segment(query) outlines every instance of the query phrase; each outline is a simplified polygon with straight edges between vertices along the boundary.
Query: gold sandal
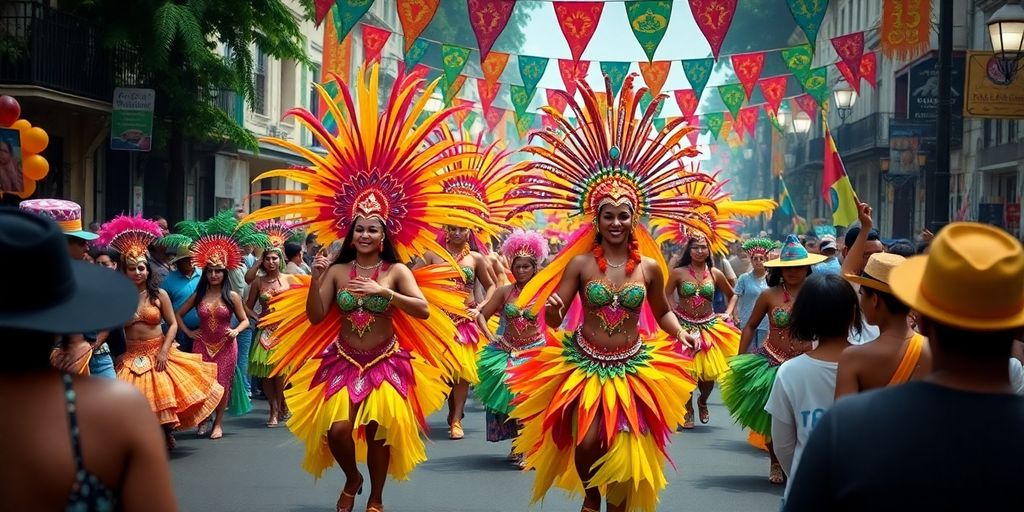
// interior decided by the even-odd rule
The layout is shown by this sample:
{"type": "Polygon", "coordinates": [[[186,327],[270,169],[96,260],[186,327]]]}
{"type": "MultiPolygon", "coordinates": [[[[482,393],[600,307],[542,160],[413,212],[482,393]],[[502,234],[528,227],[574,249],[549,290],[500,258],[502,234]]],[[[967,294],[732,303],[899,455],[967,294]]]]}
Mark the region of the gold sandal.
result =
{"type": "Polygon", "coordinates": [[[336,512],[352,512],[354,507],[354,503],[357,495],[361,494],[363,490],[363,480],[361,477],[358,489],[355,494],[347,492],[343,489],[340,497],[336,506],[336,512]]]}
{"type": "Polygon", "coordinates": [[[460,421],[456,420],[451,423],[450,432],[450,440],[459,440],[464,438],[465,434],[460,421]]]}
{"type": "Polygon", "coordinates": [[[776,485],[784,485],[786,482],[786,476],[779,463],[772,463],[770,467],[769,480],[770,483],[776,485]]]}
{"type": "Polygon", "coordinates": [[[368,504],[367,507],[366,512],[384,512],[384,509],[382,504],[368,504]]]}

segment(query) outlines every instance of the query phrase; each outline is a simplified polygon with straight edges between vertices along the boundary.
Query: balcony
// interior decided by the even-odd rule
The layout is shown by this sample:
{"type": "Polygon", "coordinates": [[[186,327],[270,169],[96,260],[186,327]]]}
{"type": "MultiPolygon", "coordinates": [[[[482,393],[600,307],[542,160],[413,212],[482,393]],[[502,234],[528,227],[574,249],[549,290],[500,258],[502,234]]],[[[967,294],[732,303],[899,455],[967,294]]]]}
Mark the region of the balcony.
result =
{"type": "Polygon", "coordinates": [[[131,48],[106,49],[101,47],[96,29],[81,19],[33,1],[4,2],[0,9],[0,83],[36,86],[110,103],[114,87],[139,85],[144,82],[140,60],[131,48]]]}
{"type": "Polygon", "coordinates": [[[879,148],[888,148],[888,133],[890,114],[886,113],[873,113],[854,122],[842,124],[833,128],[833,136],[836,141],[837,147],[841,155],[846,158],[850,158],[859,153],[879,148]]]}

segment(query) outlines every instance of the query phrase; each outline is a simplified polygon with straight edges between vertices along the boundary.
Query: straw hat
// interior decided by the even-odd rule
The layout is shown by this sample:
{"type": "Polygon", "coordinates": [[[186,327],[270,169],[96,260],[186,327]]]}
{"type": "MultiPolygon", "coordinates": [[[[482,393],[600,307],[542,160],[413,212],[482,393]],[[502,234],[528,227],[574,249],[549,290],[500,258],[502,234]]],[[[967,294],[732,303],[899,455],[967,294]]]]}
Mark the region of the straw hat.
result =
{"type": "Polygon", "coordinates": [[[789,234],[781,249],[780,258],[766,261],[764,266],[769,268],[780,267],[791,267],[808,266],[825,261],[828,257],[818,254],[809,254],[796,236],[797,235],[789,234]]]}
{"type": "Polygon", "coordinates": [[[895,254],[885,253],[875,253],[870,256],[861,276],[846,274],[843,276],[849,281],[853,283],[887,293],[892,294],[892,290],[889,285],[891,271],[906,262],[906,258],[895,254]]]}
{"type": "Polygon", "coordinates": [[[993,331],[1010,329],[1024,326],[1024,250],[1017,240],[1002,230],[985,224],[959,222],[947,225],[932,241],[928,255],[912,257],[891,272],[889,283],[896,297],[924,316],[945,324],[975,331],[993,331]]]}

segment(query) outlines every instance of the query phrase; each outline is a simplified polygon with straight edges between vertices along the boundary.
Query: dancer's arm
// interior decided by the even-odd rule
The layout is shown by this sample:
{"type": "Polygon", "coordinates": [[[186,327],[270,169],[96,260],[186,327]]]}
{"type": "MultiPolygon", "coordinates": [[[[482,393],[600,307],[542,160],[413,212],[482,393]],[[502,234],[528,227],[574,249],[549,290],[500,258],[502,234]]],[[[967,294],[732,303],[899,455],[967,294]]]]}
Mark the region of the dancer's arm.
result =
{"type": "Polygon", "coordinates": [[[245,304],[245,308],[247,316],[254,318],[254,319],[258,317],[254,309],[259,295],[259,286],[249,286],[249,292],[245,304]]]}
{"type": "Polygon", "coordinates": [[[664,277],[659,266],[653,259],[644,257],[641,263],[644,267],[644,275],[648,276],[647,287],[647,299],[653,314],[657,320],[660,328],[688,348],[692,348],[695,340],[692,335],[687,334],[670,308],[665,294],[664,277]]]}
{"type": "Polygon", "coordinates": [[[712,275],[715,282],[715,286],[725,295],[727,301],[730,301],[734,295],[734,287],[733,285],[734,281],[730,281],[723,272],[715,268],[712,268],[712,275]]]}
{"type": "MultiPolygon", "coordinates": [[[[496,282],[496,277],[491,266],[483,255],[476,253],[474,257],[476,277],[484,289],[484,296],[481,303],[488,303],[494,295],[497,287],[496,282]]],[[[470,309],[470,316],[474,321],[479,312],[479,308],[470,309]]]]}
{"type": "Polygon", "coordinates": [[[768,313],[770,305],[770,294],[767,290],[759,295],[755,303],[752,313],[742,331],[740,344],[738,354],[746,354],[752,341],[756,339],[757,329],[761,322],[768,313]]]}
{"type": "Polygon", "coordinates": [[[866,203],[858,203],[858,216],[861,228],[853,244],[847,248],[847,253],[844,259],[841,271],[843,274],[856,275],[860,275],[865,267],[866,263],[864,256],[865,249],[868,239],[869,233],[873,227],[872,210],[871,206],[866,203]]]}
{"type": "Polygon", "coordinates": [[[176,314],[172,307],[170,298],[164,289],[159,289],[158,294],[162,315],[164,320],[167,324],[167,330],[164,336],[164,342],[156,358],[156,371],[164,371],[166,367],[169,351],[177,333],[177,325],[176,314]]]}
{"type": "Polygon", "coordinates": [[[233,311],[236,317],[239,321],[238,325],[233,329],[229,329],[227,333],[230,338],[236,338],[239,333],[245,330],[249,327],[249,322],[245,307],[243,306],[240,295],[236,292],[232,291],[229,292],[232,304],[233,311]]]}
{"type": "Polygon", "coordinates": [[[335,294],[335,285],[334,272],[331,271],[333,267],[322,251],[315,258],[309,289],[307,293],[306,308],[307,317],[312,324],[318,324],[326,317],[327,308],[335,294]]]}
{"type": "Polygon", "coordinates": [[[834,397],[837,401],[841,396],[858,393],[860,390],[858,377],[859,367],[854,345],[843,350],[838,360],[838,367],[834,397]]]}
{"type": "MultiPolygon", "coordinates": [[[[174,317],[178,326],[179,326],[181,331],[190,339],[194,339],[195,335],[195,332],[188,328],[183,320],[184,316],[195,307],[197,299],[196,293],[192,293],[181,307],[174,313],[174,317]]],[[[161,290],[165,295],[167,293],[161,289],[161,290]]],[[[167,304],[170,304],[169,299],[167,304]]]]}
{"type": "Polygon", "coordinates": [[[390,270],[394,275],[394,284],[392,289],[386,288],[374,280],[369,278],[358,276],[350,280],[348,287],[353,294],[366,296],[375,295],[390,298],[391,305],[417,319],[427,319],[429,315],[429,307],[419,287],[411,270],[403,264],[394,264],[390,270]]]}
{"type": "Polygon", "coordinates": [[[545,322],[549,327],[556,329],[560,327],[565,315],[567,306],[578,293],[581,274],[584,265],[593,257],[586,255],[580,255],[574,257],[568,264],[562,274],[561,279],[554,292],[547,298],[544,310],[545,322]]]}
{"type": "Polygon", "coordinates": [[[509,288],[513,285],[507,285],[499,288],[483,306],[479,309],[479,313],[476,318],[477,325],[484,334],[493,342],[497,337],[494,333],[490,332],[487,322],[504,304],[505,298],[508,294],[509,288]]]}
{"type": "Polygon", "coordinates": [[[725,314],[729,318],[736,319],[736,307],[738,303],[738,298],[745,293],[744,287],[746,282],[743,274],[738,278],[736,286],[733,290],[733,293],[729,300],[725,314]]]}

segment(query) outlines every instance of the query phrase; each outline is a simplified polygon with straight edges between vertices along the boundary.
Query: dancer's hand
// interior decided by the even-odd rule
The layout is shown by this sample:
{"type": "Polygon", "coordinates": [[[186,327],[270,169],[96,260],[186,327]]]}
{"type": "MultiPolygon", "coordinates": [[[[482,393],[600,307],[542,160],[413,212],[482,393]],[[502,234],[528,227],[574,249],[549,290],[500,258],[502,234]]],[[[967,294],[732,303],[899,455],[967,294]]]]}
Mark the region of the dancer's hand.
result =
{"type": "Polygon", "coordinates": [[[196,331],[191,329],[188,329],[183,327],[182,330],[186,337],[193,340],[196,338],[196,331]]]}
{"type": "Polygon", "coordinates": [[[467,314],[469,319],[475,321],[478,316],[479,316],[480,312],[480,308],[470,308],[468,309],[467,310],[467,314]]]}
{"type": "Polygon", "coordinates": [[[868,203],[858,203],[858,219],[863,230],[870,231],[873,226],[873,221],[872,217],[873,209],[868,203]]]}
{"type": "Polygon", "coordinates": [[[166,368],[168,357],[168,350],[161,349],[156,357],[156,361],[155,370],[162,372],[166,370],[166,368]]]}
{"type": "Polygon", "coordinates": [[[312,271],[312,278],[315,280],[319,280],[330,266],[330,262],[324,254],[324,249],[317,253],[317,254],[314,260],[312,271]]]}
{"type": "Polygon", "coordinates": [[[231,339],[235,339],[239,333],[237,329],[232,328],[227,330],[226,335],[231,339]]]}
{"type": "Polygon", "coordinates": [[[548,298],[545,304],[547,308],[551,308],[558,312],[560,318],[564,316],[565,304],[557,293],[552,293],[548,298]]]}
{"type": "Polygon", "coordinates": [[[358,295],[390,295],[390,291],[375,281],[365,277],[358,276],[350,280],[348,287],[351,292],[358,295]]]}

